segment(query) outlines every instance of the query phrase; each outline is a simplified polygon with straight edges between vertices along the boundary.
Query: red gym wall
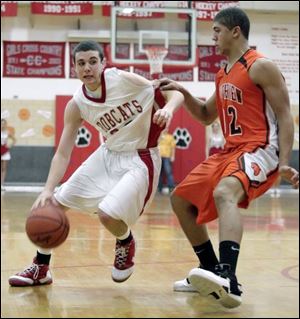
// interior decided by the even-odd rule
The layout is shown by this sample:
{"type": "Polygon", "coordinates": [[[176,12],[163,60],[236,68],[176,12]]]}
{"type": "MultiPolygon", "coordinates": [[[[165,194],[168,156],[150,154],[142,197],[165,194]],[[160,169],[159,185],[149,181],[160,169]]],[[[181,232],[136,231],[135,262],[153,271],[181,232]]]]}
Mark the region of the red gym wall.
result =
{"type": "MultiPolygon", "coordinates": [[[[177,111],[170,126],[169,132],[177,136],[177,144],[182,144],[181,148],[177,147],[176,150],[176,156],[173,168],[175,183],[177,184],[182,181],[185,176],[197,165],[205,159],[205,128],[197,122],[188,114],[186,110],[183,107],[177,111]],[[188,138],[189,134],[191,138],[188,138]]],[[[98,131],[86,122],[82,124],[88,129],[92,136],[91,137],[90,144],[84,147],[79,147],[75,146],[73,150],[69,166],[61,182],[65,182],[76,169],[100,144],[98,131]]],[[[69,96],[56,96],[56,124],[55,147],[57,147],[62,133],[63,127],[64,112],[66,104],[73,97],[69,96]]]]}
{"type": "Polygon", "coordinates": [[[205,127],[200,124],[189,115],[187,111],[182,106],[175,114],[172,120],[169,131],[171,133],[175,136],[178,128],[182,131],[188,132],[191,137],[191,141],[187,148],[179,148],[178,144],[180,144],[177,139],[177,146],[175,156],[175,161],[173,164],[173,171],[175,183],[177,184],[182,181],[189,172],[196,166],[205,159],[205,127]]]}

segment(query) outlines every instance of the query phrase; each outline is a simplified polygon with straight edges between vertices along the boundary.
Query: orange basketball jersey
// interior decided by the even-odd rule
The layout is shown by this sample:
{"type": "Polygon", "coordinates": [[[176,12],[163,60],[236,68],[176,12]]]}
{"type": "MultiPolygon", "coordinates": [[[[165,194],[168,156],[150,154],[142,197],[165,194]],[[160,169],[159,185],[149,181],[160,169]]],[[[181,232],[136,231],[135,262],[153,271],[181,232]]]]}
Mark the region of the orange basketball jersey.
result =
{"type": "Polygon", "coordinates": [[[258,145],[271,145],[278,149],[277,134],[277,122],[273,111],[267,103],[263,90],[253,82],[249,76],[249,70],[255,61],[263,56],[253,49],[249,49],[232,67],[227,73],[226,67],[219,70],[216,77],[216,99],[218,112],[221,122],[223,133],[226,140],[225,149],[235,147],[247,143],[254,143],[258,145]]]}
{"type": "Polygon", "coordinates": [[[230,176],[236,177],[241,183],[245,192],[245,199],[237,205],[242,208],[247,208],[250,201],[263,194],[275,181],[278,175],[278,146],[277,123],[276,117],[271,107],[266,100],[263,90],[252,81],[249,75],[249,70],[254,62],[263,56],[251,49],[246,52],[232,67],[228,73],[225,67],[219,71],[216,77],[216,101],[221,124],[226,143],[223,151],[210,157],[196,167],[175,189],[175,194],[185,199],[198,209],[197,223],[201,224],[206,223],[218,217],[218,213],[214,201],[214,190],[222,178],[230,176]]]}

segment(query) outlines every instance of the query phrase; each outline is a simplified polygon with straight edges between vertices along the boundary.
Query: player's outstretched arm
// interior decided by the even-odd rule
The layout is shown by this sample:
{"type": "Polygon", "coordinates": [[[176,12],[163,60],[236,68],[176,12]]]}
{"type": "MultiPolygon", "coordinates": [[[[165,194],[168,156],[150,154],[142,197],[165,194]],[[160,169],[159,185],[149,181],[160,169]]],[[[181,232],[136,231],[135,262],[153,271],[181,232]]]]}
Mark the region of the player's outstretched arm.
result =
{"type": "Polygon", "coordinates": [[[187,90],[181,85],[175,81],[165,78],[156,81],[156,85],[160,87],[161,91],[165,91],[174,90],[178,91],[183,94],[184,98],[184,103],[187,109],[193,117],[205,125],[210,125],[217,117],[216,98],[214,93],[207,101],[203,101],[195,97],[187,90]]]}
{"type": "Polygon", "coordinates": [[[70,158],[75,142],[78,130],[80,126],[82,121],[79,110],[76,104],[73,99],[68,102],[65,110],[64,119],[64,127],[60,141],[56,152],[52,160],[47,180],[44,189],[34,203],[32,207],[33,208],[46,205],[46,202],[50,200],[55,204],[57,204],[53,196],[54,189],[58,185],[65,173],[69,163],[70,158]]]}

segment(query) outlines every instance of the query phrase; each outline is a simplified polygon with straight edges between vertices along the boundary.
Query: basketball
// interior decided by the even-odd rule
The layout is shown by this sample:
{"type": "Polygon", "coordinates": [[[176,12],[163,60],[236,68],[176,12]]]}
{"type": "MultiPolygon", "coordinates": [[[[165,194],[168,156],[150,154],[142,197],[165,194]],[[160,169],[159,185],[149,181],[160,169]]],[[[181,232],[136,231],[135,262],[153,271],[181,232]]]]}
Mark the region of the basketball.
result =
{"type": "Polygon", "coordinates": [[[69,221],[64,211],[59,207],[51,203],[43,207],[39,207],[31,210],[26,222],[26,232],[29,238],[33,243],[39,247],[44,248],[53,248],[58,246],[62,244],[66,239],[68,235],[69,231],[69,221]]]}

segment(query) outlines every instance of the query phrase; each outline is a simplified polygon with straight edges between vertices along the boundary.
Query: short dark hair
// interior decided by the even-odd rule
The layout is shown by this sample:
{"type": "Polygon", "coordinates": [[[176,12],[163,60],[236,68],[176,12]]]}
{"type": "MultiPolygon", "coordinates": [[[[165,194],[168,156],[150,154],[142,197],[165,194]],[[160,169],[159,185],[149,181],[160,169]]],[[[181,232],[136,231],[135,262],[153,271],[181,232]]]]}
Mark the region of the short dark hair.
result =
{"type": "Polygon", "coordinates": [[[102,46],[98,43],[94,41],[90,40],[85,40],[87,41],[82,41],[73,49],[72,56],[74,63],[75,61],[76,52],[77,53],[82,51],[86,52],[87,51],[98,51],[99,55],[100,61],[102,61],[104,57],[104,54],[102,46]]]}
{"type": "Polygon", "coordinates": [[[219,23],[225,26],[230,30],[232,30],[235,26],[239,26],[244,37],[248,40],[250,28],[250,22],[248,17],[246,13],[241,9],[237,7],[229,7],[222,10],[215,16],[214,21],[219,23]]]}

